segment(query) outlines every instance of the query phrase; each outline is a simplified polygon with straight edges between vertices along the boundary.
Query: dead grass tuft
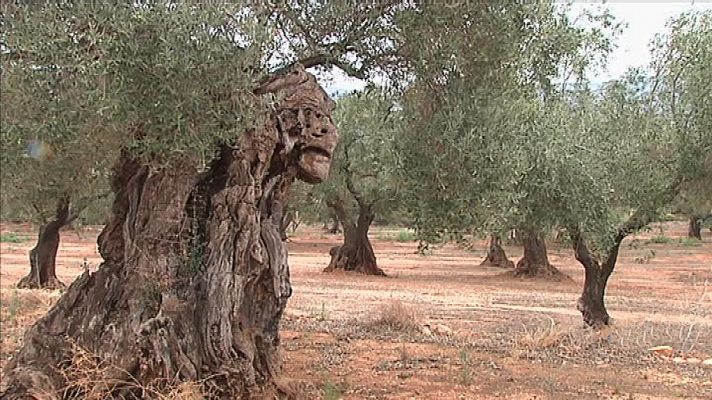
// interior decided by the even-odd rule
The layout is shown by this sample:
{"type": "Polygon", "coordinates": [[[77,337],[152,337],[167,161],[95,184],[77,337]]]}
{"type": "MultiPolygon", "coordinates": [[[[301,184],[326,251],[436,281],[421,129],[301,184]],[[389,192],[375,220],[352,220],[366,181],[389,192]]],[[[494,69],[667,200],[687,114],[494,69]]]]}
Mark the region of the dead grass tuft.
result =
{"type": "Polygon", "coordinates": [[[549,325],[543,325],[532,328],[524,326],[523,331],[512,339],[512,348],[522,350],[539,350],[551,348],[559,346],[572,332],[571,328],[564,327],[553,320],[549,325]]]}
{"type": "Polygon", "coordinates": [[[67,399],[99,400],[108,398],[120,391],[125,392],[140,393],[142,398],[156,400],[202,400],[209,397],[204,393],[202,382],[184,382],[159,379],[149,384],[142,384],[131,377],[129,373],[120,369],[88,350],[75,343],[71,343],[71,354],[64,367],[59,370],[68,384],[64,389],[62,398],[67,399]]]}
{"type": "Polygon", "coordinates": [[[408,333],[416,333],[421,331],[423,325],[424,319],[419,310],[412,306],[405,304],[399,300],[391,300],[378,306],[376,310],[372,313],[376,317],[368,317],[364,325],[370,328],[383,329],[408,333]]]}
{"type": "Polygon", "coordinates": [[[597,331],[587,328],[577,328],[567,324],[560,324],[550,318],[549,323],[537,324],[532,327],[524,325],[522,330],[510,338],[509,349],[514,355],[526,358],[542,358],[545,352],[562,356],[578,354],[584,351],[600,347],[607,341],[608,331],[597,331]]]}

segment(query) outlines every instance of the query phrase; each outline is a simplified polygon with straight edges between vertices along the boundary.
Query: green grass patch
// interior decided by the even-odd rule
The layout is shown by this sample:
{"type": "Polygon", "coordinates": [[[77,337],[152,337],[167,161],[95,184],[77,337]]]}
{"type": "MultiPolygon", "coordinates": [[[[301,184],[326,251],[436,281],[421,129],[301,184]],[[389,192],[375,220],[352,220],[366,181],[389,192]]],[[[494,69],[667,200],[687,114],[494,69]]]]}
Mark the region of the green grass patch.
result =
{"type": "Polygon", "coordinates": [[[651,237],[649,241],[652,243],[659,244],[664,244],[671,243],[672,239],[669,237],[662,235],[659,235],[651,237]]]}
{"type": "Polygon", "coordinates": [[[21,243],[26,241],[29,239],[25,236],[21,236],[11,232],[9,233],[4,233],[0,234],[0,242],[7,243],[21,243]]]}
{"type": "Polygon", "coordinates": [[[702,245],[702,241],[696,238],[688,237],[684,237],[679,239],[679,244],[686,247],[695,247],[700,246],[702,245]]]}
{"type": "Polygon", "coordinates": [[[412,231],[407,229],[401,229],[397,234],[395,238],[396,241],[401,242],[411,242],[416,240],[416,236],[415,232],[412,231]]]}
{"type": "Polygon", "coordinates": [[[407,229],[402,229],[395,233],[384,233],[376,236],[376,239],[385,241],[408,242],[412,242],[417,240],[416,234],[413,230],[407,229]]]}

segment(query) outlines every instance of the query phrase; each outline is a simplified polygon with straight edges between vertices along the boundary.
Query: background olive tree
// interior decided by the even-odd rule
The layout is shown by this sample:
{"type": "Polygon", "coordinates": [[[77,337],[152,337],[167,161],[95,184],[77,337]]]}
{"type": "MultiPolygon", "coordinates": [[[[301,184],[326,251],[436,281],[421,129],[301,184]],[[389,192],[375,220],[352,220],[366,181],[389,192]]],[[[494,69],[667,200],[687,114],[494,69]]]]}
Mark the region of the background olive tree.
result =
{"type": "Polygon", "coordinates": [[[336,215],[343,228],[344,241],[342,245],[331,249],[331,262],[325,271],[332,271],[337,269],[378,275],[385,274],[377,265],[376,258],[368,236],[369,229],[377,215],[386,216],[399,204],[395,201],[395,184],[393,143],[399,122],[399,112],[395,110],[395,105],[389,98],[375,90],[363,92],[339,98],[334,116],[339,127],[340,141],[333,159],[332,174],[328,181],[315,187],[312,193],[314,199],[328,208],[336,215]]]}
{"type": "Polygon", "coordinates": [[[542,162],[550,150],[545,147],[546,125],[540,117],[547,104],[573,88],[586,84],[587,71],[598,66],[612,48],[612,38],[619,28],[608,14],[582,16],[592,21],[588,28],[582,28],[569,19],[565,9],[550,3],[503,4],[486,8],[432,10],[430,24],[422,27],[424,37],[433,37],[418,48],[420,63],[415,62],[415,78],[405,93],[406,129],[399,137],[403,177],[403,191],[410,193],[410,207],[422,239],[433,242],[443,235],[460,235],[466,232],[492,232],[491,253],[486,261],[494,258],[492,254],[501,250],[497,243],[501,234],[514,227],[524,232],[525,254],[514,273],[518,276],[560,276],[548,261],[543,235],[553,225],[549,216],[553,211],[548,203],[547,166],[542,162]]]}

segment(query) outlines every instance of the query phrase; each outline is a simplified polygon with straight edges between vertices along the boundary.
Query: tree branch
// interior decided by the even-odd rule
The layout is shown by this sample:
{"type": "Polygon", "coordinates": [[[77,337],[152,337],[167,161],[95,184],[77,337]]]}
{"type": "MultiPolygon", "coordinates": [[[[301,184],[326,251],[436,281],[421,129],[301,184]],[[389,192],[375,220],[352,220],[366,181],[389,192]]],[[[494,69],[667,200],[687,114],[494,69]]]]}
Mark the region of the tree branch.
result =
{"type": "Polygon", "coordinates": [[[342,164],[341,169],[343,170],[347,189],[355,199],[360,208],[366,207],[370,208],[372,204],[368,204],[363,197],[363,195],[356,188],[353,182],[352,173],[350,169],[349,153],[348,152],[350,143],[344,143],[343,147],[344,155],[344,161],[342,164]]]}
{"type": "MultiPolygon", "coordinates": [[[[653,209],[638,209],[618,228],[616,236],[616,243],[620,243],[625,237],[638,230],[648,225],[654,218],[657,213],[657,208],[653,206],[653,209]]],[[[678,176],[659,197],[658,203],[668,203],[674,199],[679,193],[684,182],[683,178],[678,176]]]]}

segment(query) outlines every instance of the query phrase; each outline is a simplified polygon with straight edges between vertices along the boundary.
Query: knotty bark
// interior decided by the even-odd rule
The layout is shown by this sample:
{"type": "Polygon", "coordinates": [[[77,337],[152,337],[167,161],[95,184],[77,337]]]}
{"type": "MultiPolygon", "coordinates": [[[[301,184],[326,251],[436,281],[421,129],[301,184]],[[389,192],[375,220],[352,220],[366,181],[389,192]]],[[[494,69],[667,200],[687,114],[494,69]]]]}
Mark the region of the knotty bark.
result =
{"type": "Polygon", "coordinates": [[[330,115],[334,105],[312,76],[297,65],[293,70],[265,82],[254,94],[277,93],[281,101],[261,129],[251,130],[221,148],[207,171],[198,172],[199,160],[188,155],[166,159],[140,159],[125,149],[114,167],[112,186],[115,196],[111,221],[103,230],[97,242],[104,261],[95,273],[86,272],[71,285],[56,305],[27,332],[23,347],[6,368],[7,391],[3,399],[82,397],[87,389],[67,377],[66,372],[75,367],[72,356],[80,347],[107,366],[91,378],[109,388],[105,398],[141,398],[145,395],[137,386],[197,381],[218,398],[272,398],[280,392],[274,380],[278,370],[276,351],[279,344],[278,326],[291,291],[286,251],[279,232],[284,200],[295,177],[311,183],[325,179],[337,137],[330,115]]]}

